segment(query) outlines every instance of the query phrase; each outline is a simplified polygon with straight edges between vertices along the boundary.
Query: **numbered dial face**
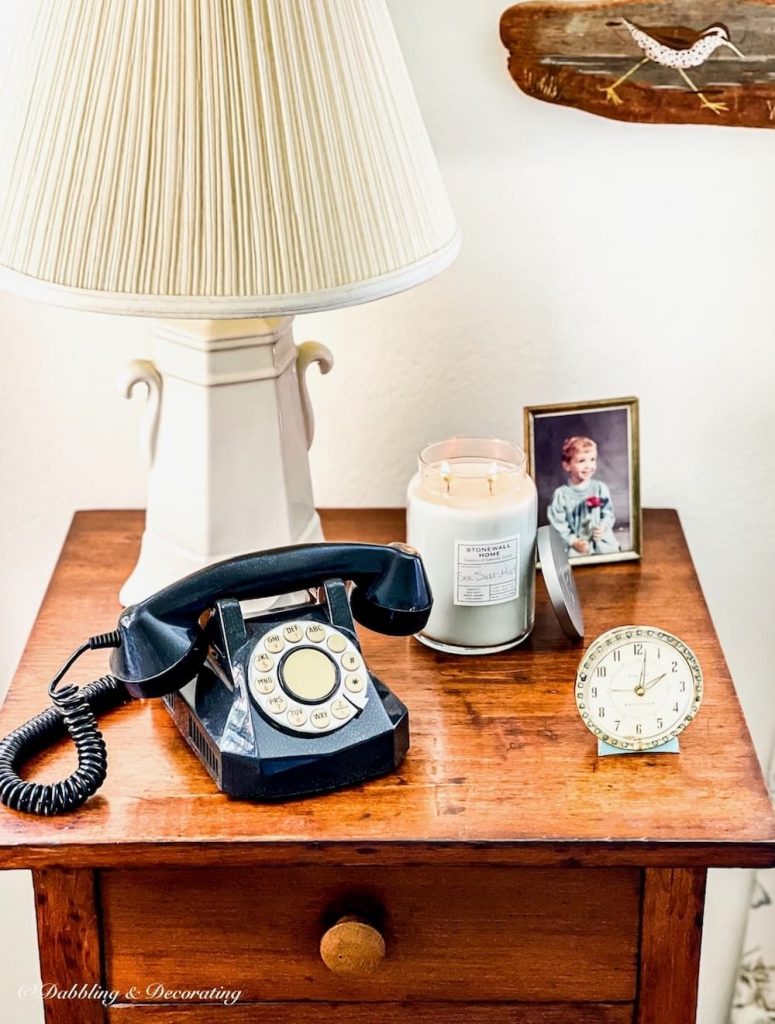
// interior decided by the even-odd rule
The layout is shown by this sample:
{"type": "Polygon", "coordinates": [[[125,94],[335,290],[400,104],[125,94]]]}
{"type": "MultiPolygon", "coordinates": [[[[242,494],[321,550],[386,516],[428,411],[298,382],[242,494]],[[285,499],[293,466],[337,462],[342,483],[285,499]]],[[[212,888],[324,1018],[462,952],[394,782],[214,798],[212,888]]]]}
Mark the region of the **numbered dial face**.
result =
{"type": "Polygon", "coordinates": [[[702,696],[702,675],[696,656],[682,641],[670,634],[656,628],[633,626],[611,630],[594,641],[579,666],[576,684],[576,702],[583,721],[598,738],[611,745],[625,749],[643,750],[658,746],[676,737],[696,715],[702,696]]]}
{"type": "Polygon", "coordinates": [[[288,731],[310,735],[318,735],[335,731],[349,722],[364,708],[368,700],[367,672],[360,651],[344,634],[329,625],[309,620],[282,623],[261,637],[251,653],[248,679],[251,694],[259,708],[268,720],[288,731]]]}

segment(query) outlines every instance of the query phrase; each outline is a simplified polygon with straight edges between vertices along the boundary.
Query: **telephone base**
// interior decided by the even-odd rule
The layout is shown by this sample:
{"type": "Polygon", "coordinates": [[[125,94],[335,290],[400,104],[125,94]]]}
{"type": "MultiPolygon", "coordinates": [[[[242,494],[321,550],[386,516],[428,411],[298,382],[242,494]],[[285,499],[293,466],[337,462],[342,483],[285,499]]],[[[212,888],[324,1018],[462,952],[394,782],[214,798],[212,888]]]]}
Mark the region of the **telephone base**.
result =
{"type": "Polygon", "coordinates": [[[269,801],[319,794],[366,781],[396,769],[409,748],[409,721],[407,707],[366,668],[351,615],[346,586],[335,578],[321,587],[320,600],[247,617],[237,600],[217,601],[209,629],[209,657],[196,678],[162,699],[183,736],[222,792],[235,798],[269,801]],[[315,665],[329,673],[334,685],[330,691],[313,694],[307,687],[317,685],[315,665]],[[297,675],[288,675],[290,660],[296,659],[297,675]]]}
{"type": "Polygon", "coordinates": [[[186,741],[222,792],[234,798],[261,801],[285,800],[329,792],[366,781],[395,770],[401,763],[409,747],[408,709],[381,682],[372,676],[372,681],[380,699],[369,704],[363,713],[364,721],[350,724],[349,728],[359,725],[359,737],[344,747],[331,745],[330,738],[313,739],[288,737],[273,730],[271,750],[262,747],[260,758],[225,748],[223,734],[214,729],[212,717],[197,714],[197,681],[162,700],[186,741]]]}

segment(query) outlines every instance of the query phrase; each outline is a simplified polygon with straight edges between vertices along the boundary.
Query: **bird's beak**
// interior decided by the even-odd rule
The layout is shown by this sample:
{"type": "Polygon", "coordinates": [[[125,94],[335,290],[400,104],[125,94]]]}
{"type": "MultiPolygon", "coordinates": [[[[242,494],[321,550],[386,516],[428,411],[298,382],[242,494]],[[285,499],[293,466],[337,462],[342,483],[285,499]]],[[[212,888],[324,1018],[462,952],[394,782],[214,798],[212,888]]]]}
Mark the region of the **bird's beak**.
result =
{"type": "Polygon", "coordinates": [[[729,48],[739,57],[743,59],[746,57],[731,41],[725,41],[724,44],[729,48]]]}

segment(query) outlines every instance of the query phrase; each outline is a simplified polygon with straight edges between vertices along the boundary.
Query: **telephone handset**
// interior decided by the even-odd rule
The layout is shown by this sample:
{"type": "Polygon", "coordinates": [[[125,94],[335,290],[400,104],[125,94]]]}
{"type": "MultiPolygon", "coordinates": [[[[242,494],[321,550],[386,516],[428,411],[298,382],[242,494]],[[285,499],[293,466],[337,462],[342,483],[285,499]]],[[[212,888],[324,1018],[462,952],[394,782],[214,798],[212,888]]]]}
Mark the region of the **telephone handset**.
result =
{"type": "Polygon", "coordinates": [[[383,774],[399,764],[408,748],[408,713],[404,705],[366,668],[352,618],[371,630],[398,636],[420,631],[427,621],[433,600],[420,556],[407,546],[329,543],[287,547],[236,558],[202,569],[122,612],[116,631],[89,638],[68,660],[48,687],[54,705],[0,741],[0,802],[16,810],[45,815],[64,813],[81,805],[101,786],[106,774],[106,749],[94,715],[134,698],[162,697],[183,735],[223,792],[242,799],[278,799],[326,791],[383,774]],[[69,732],[78,750],[78,768],[66,780],[50,785],[24,781],[17,772],[30,756],[69,732]],[[81,689],[71,685],[60,688],[61,679],[85,651],[112,646],[111,674],[81,689]],[[318,588],[317,600],[245,617],[239,602],[318,588]]]}

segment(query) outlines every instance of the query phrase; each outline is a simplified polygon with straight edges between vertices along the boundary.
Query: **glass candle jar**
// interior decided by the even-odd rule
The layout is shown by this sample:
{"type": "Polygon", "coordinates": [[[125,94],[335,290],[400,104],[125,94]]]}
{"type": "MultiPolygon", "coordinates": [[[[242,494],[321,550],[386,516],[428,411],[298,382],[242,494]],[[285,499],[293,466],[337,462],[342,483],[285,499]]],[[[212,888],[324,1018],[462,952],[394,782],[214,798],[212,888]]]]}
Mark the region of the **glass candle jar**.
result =
{"type": "Polygon", "coordinates": [[[418,472],[409,485],[407,508],[407,542],[421,553],[435,599],[429,622],[417,638],[429,646],[452,654],[489,654],[515,646],[529,635],[534,623],[535,551],[537,524],[537,491],[526,471],[525,453],[512,442],[483,438],[455,438],[429,445],[420,453],[418,472]]]}

